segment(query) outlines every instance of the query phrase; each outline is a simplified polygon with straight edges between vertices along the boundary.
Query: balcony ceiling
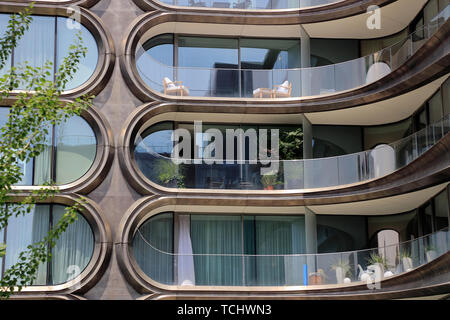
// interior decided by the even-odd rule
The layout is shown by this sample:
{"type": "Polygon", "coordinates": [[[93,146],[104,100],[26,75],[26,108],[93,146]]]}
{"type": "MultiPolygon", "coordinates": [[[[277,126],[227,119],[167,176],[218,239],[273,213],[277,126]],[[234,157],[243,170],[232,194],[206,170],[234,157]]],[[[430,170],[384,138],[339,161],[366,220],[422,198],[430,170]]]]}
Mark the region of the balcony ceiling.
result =
{"type": "Polygon", "coordinates": [[[367,28],[367,19],[370,17],[368,13],[353,16],[341,19],[303,25],[305,29],[311,37],[324,38],[352,38],[365,39],[381,37],[398,32],[405,28],[413,19],[425,4],[428,0],[399,0],[381,8],[381,28],[372,30],[367,28]]]}

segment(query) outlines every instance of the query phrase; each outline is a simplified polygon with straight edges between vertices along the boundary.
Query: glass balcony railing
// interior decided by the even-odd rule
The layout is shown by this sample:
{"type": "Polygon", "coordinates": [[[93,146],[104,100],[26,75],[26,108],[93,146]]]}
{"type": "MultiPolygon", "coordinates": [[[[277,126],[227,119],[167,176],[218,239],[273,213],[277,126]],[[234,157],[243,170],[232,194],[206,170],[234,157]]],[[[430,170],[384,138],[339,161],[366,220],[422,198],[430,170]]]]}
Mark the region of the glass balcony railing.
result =
{"type": "Polygon", "coordinates": [[[170,188],[256,190],[288,190],[322,188],[346,185],[366,181],[387,175],[407,165],[433,146],[450,131],[450,114],[445,118],[403,139],[390,144],[379,145],[374,149],[353,154],[327,158],[296,160],[275,160],[270,164],[274,169],[272,173],[268,174],[261,169],[268,166],[268,164],[263,165],[259,161],[255,163],[248,161],[237,161],[208,164],[205,159],[189,160],[183,160],[185,163],[177,163],[174,159],[162,156],[154,151],[142,141],[138,141],[134,150],[134,158],[140,171],[151,181],[161,186],[170,188]]]}
{"type": "MultiPolygon", "coordinates": [[[[196,254],[191,252],[174,254],[162,251],[152,245],[142,234],[139,230],[136,232],[133,247],[133,255],[138,265],[150,279],[166,285],[209,286],[296,286],[319,285],[343,285],[366,284],[373,290],[380,281],[414,270],[430,262],[448,252],[450,247],[450,234],[448,228],[440,231],[402,243],[365,250],[332,253],[316,254],[262,255],[236,254],[196,254]]],[[[191,247],[187,245],[182,248],[191,247]]]]}
{"type": "Polygon", "coordinates": [[[281,9],[300,9],[310,7],[321,6],[344,1],[345,0],[221,0],[202,0],[198,1],[192,0],[159,0],[159,1],[169,5],[187,7],[201,7],[225,9],[227,8],[236,9],[262,10],[281,9]]]}
{"type": "Polygon", "coordinates": [[[401,41],[389,47],[367,56],[337,64],[318,67],[286,69],[248,69],[222,68],[176,67],[164,64],[156,60],[142,48],[138,48],[139,55],[136,56],[136,66],[141,79],[152,89],[165,95],[175,96],[250,98],[263,98],[272,99],[315,96],[337,93],[367,85],[381,79],[403,64],[425,43],[446,20],[450,10],[445,10],[436,17],[430,25],[410,35],[401,41]]]}

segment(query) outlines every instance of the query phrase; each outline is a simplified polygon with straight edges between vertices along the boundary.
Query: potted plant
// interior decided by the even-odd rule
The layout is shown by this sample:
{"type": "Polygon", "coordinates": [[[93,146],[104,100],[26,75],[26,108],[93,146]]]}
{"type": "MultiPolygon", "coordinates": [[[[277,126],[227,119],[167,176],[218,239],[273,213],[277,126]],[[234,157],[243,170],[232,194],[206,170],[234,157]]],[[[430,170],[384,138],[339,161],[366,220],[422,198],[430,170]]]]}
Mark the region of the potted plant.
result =
{"type": "Polygon", "coordinates": [[[348,262],[346,261],[338,260],[337,263],[332,265],[331,267],[336,273],[337,284],[345,283],[347,281],[343,281],[348,277],[349,278],[351,277],[350,270],[350,266],[348,262]]]}
{"type": "Polygon", "coordinates": [[[266,174],[261,177],[261,183],[263,184],[264,190],[274,190],[274,186],[279,184],[281,183],[277,178],[277,174],[269,173],[270,174],[266,174]]]}
{"type": "Polygon", "coordinates": [[[437,258],[437,252],[435,247],[431,245],[429,245],[425,247],[425,250],[427,262],[431,262],[433,260],[437,258]]]}
{"type": "Polygon", "coordinates": [[[413,263],[410,252],[406,251],[404,251],[403,253],[402,251],[401,258],[404,272],[407,272],[413,269],[413,263]]]}
{"type": "Polygon", "coordinates": [[[168,187],[173,187],[184,188],[184,177],[181,172],[181,168],[176,164],[169,160],[165,159],[159,159],[156,166],[156,174],[157,172],[159,182],[168,187]]]}
{"type": "Polygon", "coordinates": [[[371,253],[368,259],[367,260],[370,266],[366,267],[370,270],[375,270],[376,272],[377,268],[378,268],[381,274],[381,279],[384,275],[385,271],[387,268],[387,263],[385,259],[381,256],[375,253],[371,253]]]}

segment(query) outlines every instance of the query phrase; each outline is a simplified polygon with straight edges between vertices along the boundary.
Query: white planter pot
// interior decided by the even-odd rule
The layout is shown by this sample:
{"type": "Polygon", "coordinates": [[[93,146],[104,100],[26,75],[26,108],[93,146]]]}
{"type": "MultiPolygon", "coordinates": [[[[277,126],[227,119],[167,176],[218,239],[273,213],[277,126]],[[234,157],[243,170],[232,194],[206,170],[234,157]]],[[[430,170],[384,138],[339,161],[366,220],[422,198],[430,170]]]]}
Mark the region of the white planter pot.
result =
{"type": "Polygon", "coordinates": [[[431,262],[433,260],[437,258],[437,252],[433,250],[429,250],[431,251],[427,251],[426,254],[427,262],[431,262]]]}
{"type": "Polygon", "coordinates": [[[336,273],[337,283],[340,284],[344,283],[345,275],[345,270],[341,267],[336,267],[336,273]]]}
{"type": "Polygon", "coordinates": [[[403,267],[404,272],[407,272],[413,269],[413,263],[411,258],[407,257],[403,257],[402,259],[403,267]]]}

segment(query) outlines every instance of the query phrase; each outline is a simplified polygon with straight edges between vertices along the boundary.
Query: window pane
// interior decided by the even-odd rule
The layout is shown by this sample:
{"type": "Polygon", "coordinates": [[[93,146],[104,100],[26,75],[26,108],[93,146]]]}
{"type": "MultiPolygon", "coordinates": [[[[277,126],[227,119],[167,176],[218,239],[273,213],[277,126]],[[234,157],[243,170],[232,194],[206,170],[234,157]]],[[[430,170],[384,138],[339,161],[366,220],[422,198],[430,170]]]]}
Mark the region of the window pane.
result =
{"type": "Polygon", "coordinates": [[[347,251],[357,250],[366,248],[367,246],[366,218],[362,216],[333,216],[317,215],[317,239],[318,253],[327,253],[347,251]]]}
{"type": "Polygon", "coordinates": [[[424,217],[423,234],[426,235],[431,234],[433,231],[433,227],[432,216],[433,212],[432,208],[431,203],[428,203],[423,209],[422,208],[424,217]]]}
{"type": "Polygon", "coordinates": [[[178,66],[183,67],[193,67],[216,68],[226,67],[231,68],[237,68],[238,64],[238,39],[199,37],[190,37],[180,36],[178,39],[178,66]]]}
{"type": "Polygon", "coordinates": [[[86,57],[80,59],[78,66],[78,70],[75,74],[73,79],[67,83],[65,90],[76,88],[86,82],[92,75],[97,65],[98,57],[98,49],[97,44],[92,34],[82,25],[73,22],[73,20],[63,17],[58,17],[57,20],[58,35],[57,42],[57,58],[58,68],[68,54],[70,46],[75,42],[77,33],[80,32],[83,40],[83,44],[87,49],[86,57]]]}
{"type": "Polygon", "coordinates": [[[191,91],[191,95],[203,96],[207,95],[220,96],[238,96],[239,92],[238,65],[238,43],[237,39],[188,37],[179,37],[178,46],[178,66],[183,68],[178,68],[178,80],[182,82],[191,91]],[[196,69],[191,67],[201,67],[196,69]]]}
{"type": "Polygon", "coordinates": [[[400,237],[400,242],[404,242],[418,237],[418,226],[417,213],[415,209],[414,211],[402,214],[390,215],[376,216],[372,216],[368,217],[368,236],[371,241],[370,243],[370,247],[377,247],[376,236],[377,232],[386,229],[390,229],[394,230],[398,232],[400,237]]]}
{"type": "Polygon", "coordinates": [[[446,188],[444,191],[443,191],[434,198],[435,209],[436,227],[436,231],[443,229],[449,226],[449,210],[448,193],[446,188]]]}
{"type": "Polygon", "coordinates": [[[450,114],[450,79],[447,79],[444,83],[441,90],[443,91],[443,96],[444,112],[444,116],[450,114]]]}
{"type": "Polygon", "coordinates": [[[64,184],[72,182],[83,176],[90,168],[96,156],[96,140],[95,133],[87,122],[81,117],[75,116],[55,128],[56,140],[56,184],[64,184]]]}
{"type": "Polygon", "coordinates": [[[195,274],[196,285],[242,285],[242,258],[238,256],[227,256],[227,254],[242,254],[242,237],[241,216],[235,216],[191,215],[191,230],[192,248],[194,254],[206,254],[199,256],[194,256],[195,274]],[[207,254],[217,254],[215,256],[207,254]]]}
{"type": "Polygon", "coordinates": [[[52,62],[51,69],[49,71],[51,75],[47,78],[52,81],[54,72],[53,68],[55,56],[55,17],[39,16],[33,16],[33,19],[27,32],[23,35],[14,51],[14,64],[16,67],[27,62],[34,67],[43,67],[46,62],[52,62]]]}
{"type": "MultiPolygon", "coordinates": [[[[10,16],[7,14],[0,14],[0,36],[1,38],[4,34],[8,25],[9,19],[10,16]]],[[[10,55],[5,62],[5,63],[4,67],[0,70],[0,77],[4,75],[11,67],[11,55],[10,55]]]]}
{"type": "Polygon", "coordinates": [[[381,144],[387,144],[398,141],[412,133],[412,122],[410,118],[405,120],[397,123],[392,124],[369,127],[364,127],[364,149],[366,150],[373,149],[376,145],[381,144]]]}
{"type": "MultiPolygon", "coordinates": [[[[67,227],[66,231],[61,235],[52,251],[52,258],[51,262],[52,268],[52,278],[49,283],[53,285],[64,283],[75,278],[85,269],[92,257],[94,246],[94,239],[92,231],[89,224],[81,214],[78,214],[78,219],[67,227]]],[[[65,206],[59,205],[54,205],[52,214],[53,216],[53,225],[55,226],[65,213],[65,206]]]]}
{"type": "Polygon", "coordinates": [[[438,1],[436,0],[429,0],[429,1],[425,7],[424,8],[424,22],[427,26],[438,13],[438,1]]]}
{"type": "Polygon", "coordinates": [[[443,115],[442,114],[442,105],[441,94],[440,90],[435,94],[434,94],[432,98],[428,101],[429,109],[430,124],[437,122],[442,119],[443,115]]]}
{"type": "Polygon", "coordinates": [[[172,256],[164,253],[174,253],[173,240],[173,213],[163,213],[152,217],[140,227],[133,240],[133,254],[136,261],[145,274],[146,274],[152,279],[161,283],[168,284],[173,284],[173,267],[174,261],[172,256]]]}
{"type": "Polygon", "coordinates": [[[313,125],[312,132],[313,130],[313,154],[314,158],[330,157],[358,152],[362,150],[361,128],[358,126],[337,126],[313,125]]]}
{"type": "Polygon", "coordinates": [[[241,49],[241,67],[244,69],[277,69],[298,68],[301,66],[300,57],[300,39],[292,40],[270,39],[241,39],[240,43],[241,49]]]}
{"type": "MultiPolygon", "coordinates": [[[[283,256],[272,256],[276,255],[301,254],[306,253],[305,221],[303,216],[255,216],[254,234],[255,252],[252,254],[261,255],[269,255],[265,256],[256,257],[254,273],[250,273],[247,265],[247,278],[253,279],[257,285],[271,286],[275,286],[298,283],[298,281],[293,280],[291,272],[285,272],[289,270],[291,260],[283,256]]],[[[246,248],[249,248],[247,243],[246,248]]],[[[298,272],[300,275],[300,268],[298,272]]]]}
{"type": "Polygon", "coordinates": [[[51,169],[52,155],[52,141],[53,131],[51,127],[48,128],[48,134],[45,138],[45,145],[44,149],[34,160],[34,180],[33,185],[42,185],[45,183],[49,183],[52,179],[51,169]]]}
{"type": "Polygon", "coordinates": [[[174,63],[173,58],[173,34],[164,34],[152,38],[142,45],[138,45],[136,53],[136,66],[139,73],[142,78],[151,88],[163,92],[163,79],[167,77],[171,81],[178,80],[174,78],[176,74],[172,67],[174,63]]]}
{"type": "MultiPolygon", "coordinates": [[[[5,267],[6,269],[18,262],[19,254],[23,251],[25,251],[27,246],[40,241],[46,236],[49,230],[49,205],[36,205],[32,212],[16,217],[10,217],[7,228],[7,252],[5,258],[5,267]]],[[[47,263],[40,265],[36,280],[32,285],[46,285],[47,267],[47,263]]]]}

